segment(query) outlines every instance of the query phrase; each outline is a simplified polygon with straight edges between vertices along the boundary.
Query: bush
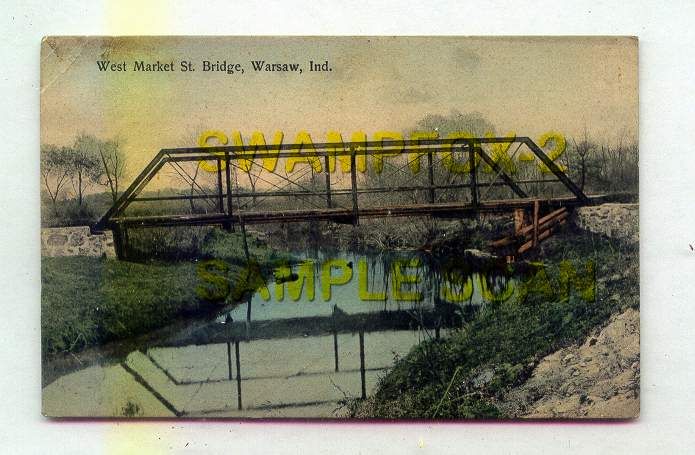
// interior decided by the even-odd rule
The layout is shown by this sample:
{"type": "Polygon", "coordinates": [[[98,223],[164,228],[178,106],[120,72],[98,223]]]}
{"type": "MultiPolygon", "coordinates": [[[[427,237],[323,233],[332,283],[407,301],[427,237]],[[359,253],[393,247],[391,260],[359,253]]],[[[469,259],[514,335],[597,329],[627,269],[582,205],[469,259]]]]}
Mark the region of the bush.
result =
{"type": "Polygon", "coordinates": [[[584,267],[584,261],[591,256],[599,267],[601,273],[609,274],[637,262],[637,253],[619,242],[587,235],[582,237],[573,236],[545,245],[547,257],[551,258],[550,264],[546,265],[549,289],[556,293],[553,298],[544,293],[522,293],[523,299],[519,301],[508,300],[483,307],[471,320],[447,338],[427,340],[414,347],[408,355],[398,361],[380,381],[375,395],[360,406],[352,406],[353,413],[363,416],[382,418],[421,418],[426,417],[449,418],[497,418],[500,414],[494,404],[508,388],[523,382],[529,375],[536,361],[549,353],[582,339],[594,328],[602,324],[613,314],[638,301],[638,277],[631,274],[613,281],[592,300],[580,289],[575,289],[567,296],[561,297],[563,275],[559,263],[561,259],[571,260],[578,271],[584,267]],[[617,293],[624,298],[620,299],[606,298],[617,293]]]}

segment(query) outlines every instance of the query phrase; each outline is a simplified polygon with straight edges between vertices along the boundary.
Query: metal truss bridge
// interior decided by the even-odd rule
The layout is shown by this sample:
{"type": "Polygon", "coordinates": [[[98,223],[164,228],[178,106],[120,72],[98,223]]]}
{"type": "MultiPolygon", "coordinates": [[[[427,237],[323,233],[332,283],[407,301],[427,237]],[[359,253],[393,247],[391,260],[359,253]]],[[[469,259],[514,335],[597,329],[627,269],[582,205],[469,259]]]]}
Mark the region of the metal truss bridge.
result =
{"type": "Polygon", "coordinates": [[[297,143],[256,146],[223,146],[162,149],[142,171],[116,202],[93,227],[94,231],[113,230],[117,251],[121,258],[129,229],[169,226],[219,225],[228,229],[253,224],[328,221],[358,225],[361,219],[384,217],[413,217],[422,216],[454,218],[486,213],[515,213],[515,233],[500,246],[515,244],[519,249],[530,240],[533,246],[556,224],[564,221],[567,211],[575,206],[591,204],[603,196],[587,196],[540,147],[527,137],[476,137],[472,138],[373,141],[305,144],[297,143]],[[185,190],[147,190],[148,184],[164,174],[185,186],[185,190]],[[532,228],[524,230],[524,211],[534,214],[532,228]],[[519,169],[522,162],[513,158],[523,154],[524,171],[519,169]]]}

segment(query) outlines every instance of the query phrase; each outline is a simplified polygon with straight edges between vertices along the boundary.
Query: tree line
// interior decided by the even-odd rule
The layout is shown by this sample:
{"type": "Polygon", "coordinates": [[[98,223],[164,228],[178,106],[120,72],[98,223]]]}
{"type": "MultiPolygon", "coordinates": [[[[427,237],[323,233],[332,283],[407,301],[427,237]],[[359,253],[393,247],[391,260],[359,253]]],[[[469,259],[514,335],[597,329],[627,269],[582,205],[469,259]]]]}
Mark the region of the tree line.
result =
{"type": "Polygon", "coordinates": [[[83,210],[85,195],[91,186],[99,186],[104,187],[110,195],[112,200],[116,201],[123,181],[127,174],[127,164],[122,146],[122,142],[118,139],[102,140],[92,135],[83,133],[78,135],[71,146],[59,146],[52,144],[45,144],[41,146],[41,174],[43,187],[51,202],[54,212],[58,215],[58,202],[68,197],[74,198],[79,213],[83,210]]]}

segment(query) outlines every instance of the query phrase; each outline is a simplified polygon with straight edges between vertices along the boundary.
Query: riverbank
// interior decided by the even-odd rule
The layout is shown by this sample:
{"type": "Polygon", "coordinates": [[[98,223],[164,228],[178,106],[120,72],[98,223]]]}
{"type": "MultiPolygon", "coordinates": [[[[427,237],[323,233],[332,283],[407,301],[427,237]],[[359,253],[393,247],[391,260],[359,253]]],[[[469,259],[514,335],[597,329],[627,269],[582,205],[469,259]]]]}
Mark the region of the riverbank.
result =
{"type": "MultiPolygon", "coordinates": [[[[373,396],[366,401],[346,400],[348,415],[356,417],[475,418],[517,416],[504,406],[504,396],[527,380],[543,357],[578,341],[623,309],[630,298],[638,306],[637,246],[567,226],[523,260],[511,266],[501,259],[466,250],[484,247],[511,225],[511,219],[483,217],[454,221],[427,220],[419,235],[413,226],[402,222],[399,233],[413,231],[397,246],[389,242],[388,250],[402,250],[373,256],[361,274],[361,256],[348,256],[357,250],[383,250],[375,244],[364,244],[370,228],[382,233],[388,230],[365,224],[355,230],[350,226],[301,224],[285,230],[282,236],[261,230],[249,231],[249,249],[263,280],[242,286],[248,292],[266,284],[266,296],[245,294],[245,299],[256,299],[251,313],[237,294],[216,303],[200,298],[200,266],[215,258],[214,267],[201,269],[212,274],[201,282],[211,293],[222,284],[249,280],[241,274],[248,270],[241,235],[216,230],[205,235],[202,244],[191,243],[185,260],[163,260],[164,255],[179,254],[174,237],[163,240],[148,232],[157,242],[158,260],[136,263],[97,258],[45,258],[44,263],[44,312],[56,314],[44,319],[44,347],[46,379],[54,379],[70,371],[103,362],[122,361],[133,352],[157,346],[172,348],[225,342],[232,336],[247,337],[253,320],[253,341],[319,337],[334,331],[344,334],[373,325],[375,330],[411,330],[423,326],[425,338],[380,379],[373,396]],[[453,319],[429,318],[426,312],[415,318],[407,312],[370,313],[350,306],[351,300],[367,290],[381,292],[369,285],[359,286],[363,275],[387,285],[385,270],[391,270],[392,255],[406,254],[413,251],[427,270],[422,278],[441,277],[463,285],[462,279],[482,273],[475,280],[486,305],[466,305],[453,319]],[[322,295],[320,259],[341,257],[341,273],[355,276],[352,288],[340,279],[333,290],[344,311],[361,313],[346,315],[329,305],[315,305],[312,290],[322,295]],[[294,304],[274,305],[268,298],[276,293],[279,278],[267,273],[281,261],[286,261],[296,248],[297,260],[308,257],[314,266],[295,269],[296,284],[287,284],[294,304]],[[436,340],[434,328],[454,329],[449,336],[436,340]],[[223,312],[234,313],[231,326],[225,322],[223,312]],[[347,250],[348,255],[333,255],[330,248],[347,250]],[[507,295],[510,288],[515,290],[513,300],[507,295]]],[[[132,243],[145,252],[147,236],[132,243]]],[[[442,294],[434,291],[440,311],[442,294]]]]}
{"type": "Polygon", "coordinates": [[[431,251],[434,246],[454,239],[461,249],[487,249],[489,241],[507,234],[513,229],[513,221],[509,215],[486,214],[476,217],[451,220],[431,218],[377,218],[360,220],[359,226],[333,223],[300,223],[262,226],[266,229],[263,236],[271,247],[279,249],[300,250],[347,250],[355,252],[376,252],[408,250],[431,251]]]}
{"type": "Polygon", "coordinates": [[[638,416],[640,408],[640,365],[639,310],[629,308],[624,311],[613,315],[605,326],[592,332],[583,342],[574,344],[548,355],[539,362],[526,382],[509,390],[497,403],[504,415],[516,418],[544,419],[549,418],[576,419],[609,418],[615,419],[638,416]]]}
{"type": "Polygon", "coordinates": [[[545,242],[532,259],[542,260],[546,264],[544,276],[536,275],[528,285],[541,292],[529,293],[523,300],[487,306],[471,321],[445,339],[424,341],[381,378],[376,393],[365,401],[353,400],[348,402],[349,416],[364,418],[511,418],[519,415],[499,404],[508,392],[525,383],[541,360],[547,355],[575,343],[581,343],[592,331],[605,325],[613,315],[639,306],[638,250],[636,245],[568,228],[545,242]],[[585,273],[590,260],[595,270],[595,294],[582,293],[581,286],[574,286],[564,299],[554,293],[573,281],[563,280],[560,261],[571,264],[577,280],[585,273]]]}
{"type": "MultiPolygon", "coordinates": [[[[230,283],[244,281],[245,262],[240,233],[227,233],[220,230],[214,230],[202,240],[196,252],[183,260],[169,261],[128,262],[104,257],[42,257],[42,355],[45,362],[61,355],[72,355],[88,348],[119,340],[125,340],[143,335],[181,320],[212,317],[224,307],[234,303],[230,298],[219,301],[208,297],[206,283],[201,278],[201,263],[213,258],[224,263],[224,279],[230,283]]],[[[287,255],[272,250],[252,237],[249,241],[249,252],[261,269],[287,255]]]]}

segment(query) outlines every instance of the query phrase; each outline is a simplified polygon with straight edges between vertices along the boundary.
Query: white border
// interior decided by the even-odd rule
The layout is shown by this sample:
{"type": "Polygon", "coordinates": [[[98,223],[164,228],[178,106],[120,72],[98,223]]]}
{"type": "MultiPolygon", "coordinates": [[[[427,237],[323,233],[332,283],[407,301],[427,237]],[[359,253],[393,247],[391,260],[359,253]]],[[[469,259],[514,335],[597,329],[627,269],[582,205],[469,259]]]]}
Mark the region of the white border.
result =
{"type": "Polygon", "coordinates": [[[642,367],[642,415],[637,422],[616,424],[395,424],[389,425],[192,422],[165,421],[134,424],[122,422],[52,422],[40,416],[38,143],[39,139],[39,46],[42,35],[65,34],[79,35],[131,33],[134,24],[116,23],[107,15],[115,3],[64,1],[50,5],[43,1],[16,1],[2,7],[0,78],[2,117],[0,231],[2,310],[0,325],[2,359],[0,445],[6,453],[157,453],[194,450],[251,453],[301,452],[326,453],[439,453],[444,451],[472,453],[619,453],[688,452],[695,442],[693,415],[695,364],[692,359],[694,307],[689,297],[695,295],[694,254],[687,245],[695,242],[695,208],[692,203],[695,159],[689,134],[695,121],[692,83],[695,79],[695,5],[691,2],[634,1],[615,6],[603,1],[584,2],[532,1],[433,1],[408,4],[404,0],[381,2],[316,1],[312,2],[269,1],[263,2],[208,2],[204,10],[198,0],[171,4],[138,2],[137,9],[144,14],[151,7],[164,8],[159,21],[143,25],[150,34],[455,34],[459,35],[590,34],[638,35],[640,39],[640,76],[642,367]]]}

